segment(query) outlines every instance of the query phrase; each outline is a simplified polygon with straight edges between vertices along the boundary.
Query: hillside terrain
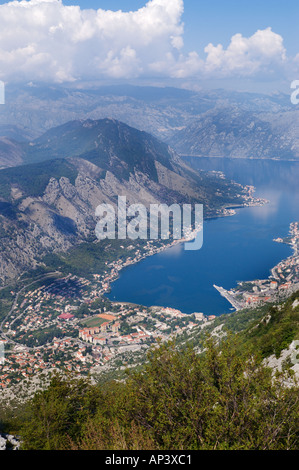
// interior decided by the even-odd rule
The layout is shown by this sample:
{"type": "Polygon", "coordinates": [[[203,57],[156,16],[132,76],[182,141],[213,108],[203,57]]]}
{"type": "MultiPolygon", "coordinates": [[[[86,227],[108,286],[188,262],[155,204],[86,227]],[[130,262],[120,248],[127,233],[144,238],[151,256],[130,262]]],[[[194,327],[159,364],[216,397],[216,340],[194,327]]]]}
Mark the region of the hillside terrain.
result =
{"type": "Polygon", "coordinates": [[[205,327],[177,337],[174,341],[154,348],[145,356],[115,381],[111,376],[102,377],[98,384],[93,384],[88,380],[69,375],[54,375],[47,389],[35,395],[23,410],[14,411],[14,419],[8,410],[2,410],[2,430],[22,435],[22,445],[24,450],[168,450],[298,450],[298,388],[295,378],[299,371],[295,348],[291,346],[298,338],[299,292],[280,304],[260,307],[259,309],[223,315],[205,327]]]}
{"type": "Polygon", "coordinates": [[[37,162],[0,171],[0,278],[4,283],[21,274],[24,270],[36,266],[47,253],[64,252],[78,243],[94,240],[96,223],[95,210],[100,203],[117,204],[117,196],[126,195],[128,204],[141,203],[148,207],[152,203],[203,203],[206,217],[223,213],[224,208],[231,205],[243,205],[248,198],[247,190],[240,185],[226,180],[213,173],[197,172],[186,165],[170,147],[148,134],[137,130],[115,120],[106,119],[97,121],[73,121],[48,131],[42,136],[32,142],[22,144],[24,154],[23,161],[37,162]]]}
{"type": "Polygon", "coordinates": [[[6,137],[0,137],[0,169],[8,167],[12,167],[23,164],[23,155],[24,155],[22,147],[19,143],[6,137]]]}
{"type": "Polygon", "coordinates": [[[25,450],[213,450],[298,450],[298,394],[299,362],[295,348],[299,337],[299,293],[295,292],[289,298],[215,317],[201,314],[186,315],[173,309],[111,302],[105,295],[121,270],[165,247],[162,243],[122,240],[105,240],[99,243],[95,235],[95,209],[101,202],[116,206],[118,196],[125,195],[128,204],[175,203],[204,204],[204,218],[229,215],[232,208],[260,203],[253,196],[253,189],[228,180],[218,171],[206,172],[189,167],[179,154],[219,157],[297,159],[299,155],[297,128],[299,114],[285,95],[260,95],[217,90],[209,92],[143,87],[103,87],[96,89],[31,86],[8,90],[7,106],[0,108],[0,319],[1,345],[5,346],[5,361],[1,363],[0,448],[21,448],[25,450]]]}
{"type": "MultiPolygon", "coordinates": [[[[295,382],[299,380],[299,360],[296,354],[296,343],[299,339],[299,292],[295,292],[286,299],[277,303],[265,304],[255,308],[245,309],[218,316],[212,320],[176,335],[175,343],[177,347],[185,347],[189,344],[196,353],[203,352],[205,339],[211,335],[218,343],[230,337],[237,338],[237,347],[235,344],[235,353],[237,354],[243,350],[251,351],[264,365],[270,366],[273,372],[284,372],[295,382]]],[[[109,379],[121,379],[125,378],[124,371],[120,371],[112,366],[111,373],[99,373],[98,380],[103,383],[109,379]]],[[[145,355],[141,360],[140,355],[136,355],[136,360],[131,362],[136,368],[147,359],[145,355]]]]}
{"type": "Polygon", "coordinates": [[[169,143],[175,148],[178,153],[191,156],[238,158],[254,158],[259,159],[268,158],[297,160],[299,156],[298,123],[298,115],[297,111],[274,113],[258,113],[235,107],[214,108],[203,114],[199,118],[182,130],[177,132],[169,139],[169,143]]]}

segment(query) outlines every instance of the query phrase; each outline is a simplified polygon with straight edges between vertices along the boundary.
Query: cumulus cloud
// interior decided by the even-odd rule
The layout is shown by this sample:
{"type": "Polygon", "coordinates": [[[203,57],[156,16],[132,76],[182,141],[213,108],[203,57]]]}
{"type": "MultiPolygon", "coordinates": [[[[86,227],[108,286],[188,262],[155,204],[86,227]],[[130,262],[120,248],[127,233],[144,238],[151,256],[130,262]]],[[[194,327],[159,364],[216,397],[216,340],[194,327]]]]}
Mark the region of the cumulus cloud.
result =
{"type": "Polygon", "coordinates": [[[61,0],[26,0],[10,2],[0,6],[0,79],[33,79],[61,81],[91,78],[115,77],[113,78],[133,77],[144,75],[149,71],[151,63],[163,59],[170,53],[175,55],[183,45],[183,27],[181,20],[183,9],[183,0],[151,0],[142,8],[134,12],[113,11],[82,9],[78,6],[64,6],[61,0]]]}
{"type": "Polygon", "coordinates": [[[206,57],[200,57],[199,51],[183,52],[184,27],[182,20],[184,5],[183,0],[150,0],[140,10],[128,12],[82,9],[78,6],[65,6],[61,0],[24,0],[9,2],[0,6],[0,79],[7,81],[49,81],[60,82],[80,80],[113,78],[118,79],[146,77],[154,77],[181,78],[211,76],[216,72],[222,75],[238,74],[251,75],[280,64],[285,60],[285,51],[282,38],[270,29],[257,32],[247,39],[240,34],[233,36],[227,50],[221,45],[209,44],[205,49],[206,57]]]}
{"type": "Polygon", "coordinates": [[[265,71],[269,72],[282,65],[286,60],[286,51],[283,45],[283,39],[279,34],[275,34],[270,27],[264,30],[259,30],[249,38],[244,37],[240,34],[237,34],[232,37],[229,45],[226,50],[221,44],[216,46],[209,44],[205,49],[207,56],[205,64],[205,68],[206,72],[219,72],[223,75],[227,75],[236,74],[249,76],[265,71]]]}

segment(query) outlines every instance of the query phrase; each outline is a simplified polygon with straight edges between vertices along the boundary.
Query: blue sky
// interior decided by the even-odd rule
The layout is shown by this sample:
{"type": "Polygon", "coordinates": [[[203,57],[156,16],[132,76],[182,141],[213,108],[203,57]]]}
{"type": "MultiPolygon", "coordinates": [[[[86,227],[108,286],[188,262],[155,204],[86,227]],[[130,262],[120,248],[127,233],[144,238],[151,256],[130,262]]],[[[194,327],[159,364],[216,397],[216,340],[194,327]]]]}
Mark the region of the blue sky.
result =
{"type": "MultiPolygon", "coordinates": [[[[203,48],[208,42],[221,43],[227,43],[233,34],[240,32],[247,36],[251,35],[258,29],[264,29],[269,26],[276,32],[284,37],[285,44],[290,54],[296,54],[299,49],[299,35],[298,30],[299,4],[298,0],[185,0],[183,20],[185,24],[185,42],[187,48],[203,48]]],[[[83,8],[105,9],[131,11],[145,6],[147,2],[142,0],[63,0],[64,5],[79,5],[83,8]]]]}
{"type": "Polygon", "coordinates": [[[188,86],[223,83],[254,88],[286,88],[291,80],[299,79],[299,49],[298,32],[299,2],[295,0],[184,0],[62,0],[28,0],[25,8],[26,1],[12,4],[0,0],[0,79],[41,80],[65,81],[88,80],[143,80],[171,83],[188,86]],[[104,10],[101,14],[96,13],[98,9],[104,10]],[[69,7],[78,6],[76,11],[69,7]]]}

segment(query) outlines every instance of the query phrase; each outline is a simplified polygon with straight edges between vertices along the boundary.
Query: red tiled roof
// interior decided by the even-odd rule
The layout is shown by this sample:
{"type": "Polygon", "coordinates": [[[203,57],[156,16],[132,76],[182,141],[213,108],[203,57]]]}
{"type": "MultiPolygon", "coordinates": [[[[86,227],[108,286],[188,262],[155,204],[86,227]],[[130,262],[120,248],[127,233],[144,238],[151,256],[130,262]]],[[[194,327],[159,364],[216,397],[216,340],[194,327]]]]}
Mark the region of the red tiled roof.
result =
{"type": "Polygon", "coordinates": [[[63,313],[65,314],[61,314],[58,318],[63,319],[70,319],[74,317],[74,315],[67,313],[63,313]]]}

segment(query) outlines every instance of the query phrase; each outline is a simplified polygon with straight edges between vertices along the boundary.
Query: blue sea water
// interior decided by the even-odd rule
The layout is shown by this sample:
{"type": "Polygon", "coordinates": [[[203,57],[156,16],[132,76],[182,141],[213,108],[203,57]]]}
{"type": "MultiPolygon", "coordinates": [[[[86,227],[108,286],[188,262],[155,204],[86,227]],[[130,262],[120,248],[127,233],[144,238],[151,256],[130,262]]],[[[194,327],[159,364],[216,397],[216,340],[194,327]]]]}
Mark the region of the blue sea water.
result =
{"type": "Polygon", "coordinates": [[[291,222],[299,220],[299,162],[281,162],[273,160],[250,160],[185,157],[189,164],[198,169],[223,171],[226,177],[245,185],[252,185],[256,187],[255,195],[270,200],[269,204],[263,206],[238,209],[235,216],[207,220],[204,224],[204,241],[202,249],[198,251],[185,251],[183,243],[128,267],[122,271],[118,280],[113,283],[109,298],[113,300],[131,302],[148,306],[157,305],[177,308],[185,313],[200,312],[217,315],[230,312],[232,306],[218,293],[213,284],[229,289],[235,287],[238,281],[242,281],[268,278],[272,267],[291,254],[291,247],[273,242],[273,238],[287,236],[291,222]]]}

